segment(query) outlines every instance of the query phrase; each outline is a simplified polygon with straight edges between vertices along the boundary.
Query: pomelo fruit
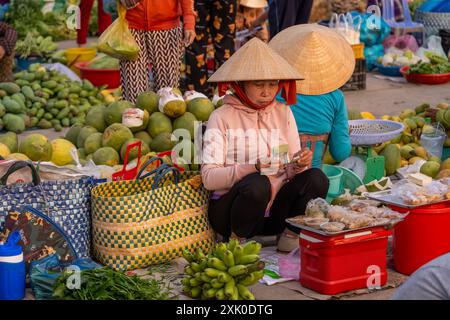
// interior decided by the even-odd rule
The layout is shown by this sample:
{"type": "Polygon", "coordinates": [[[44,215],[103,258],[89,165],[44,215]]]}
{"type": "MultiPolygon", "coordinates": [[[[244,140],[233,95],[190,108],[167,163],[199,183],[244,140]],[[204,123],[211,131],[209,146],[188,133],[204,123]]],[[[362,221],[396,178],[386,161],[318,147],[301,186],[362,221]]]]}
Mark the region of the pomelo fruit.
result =
{"type": "Polygon", "coordinates": [[[114,166],[119,164],[120,162],[120,157],[116,150],[110,147],[103,147],[99,149],[92,155],[92,159],[96,165],[101,165],[114,166]]]}
{"type": "Polygon", "coordinates": [[[90,135],[85,141],[84,146],[84,150],[85,154],[91,154],[93,153],[102,147],[103,136],[102,133],[97,132],[90,135]]]}
{"type": "Polygon", "coordinates": [[[421,166],[420,171],[421,173],[433,178],[437,175],[440,169],[440,164],[436,162],[432,161],[427,161],[426,163],[421,166]]]}
{"type": "Polygon", "coordinates": [[[91,135],[98,132],[94,127],[88,126],[84,126],[80,131],[77,138],[77,144],[76,144],[78,148],[84,148],[84,144],[86,139],[91,135]]]}
{"type": "Polygon", "coordinates": [[[162,133],[172,133],[173,129],[172,128],[172,123],[170,119],[164,114],[160,112],[156,112],[151,115],[150,116],[147,131],[151,136],[153,139],[157,136],[162,133]]]}
{"type": "Polygon", "coordinates": [[[65,138],[74,144],[77,145],[77,139],[80,132],[83,127],[83,124],[79,123],[75,123],[75,124],[71,126],[67,133],[66,132],[65,138]]]}
{"type": "Polygon", "coordinates": [[[52,153],[51,162],[59,166],[64,166],[69,164],[72,163],[73,159],[72,155],[71,155],[70,151],[74,148],[76,149],[75,145],[71,142],[65,139],[59,138],[60,139],[56,139],[51,142],[52,149],[52,153]]]}
{"type": "Polygon", "coordinates": [[[104,115],[106,108],[103,106],[99,105],[91,108],[87,114],[85,124],[92,127],[96,128],[98,132],[104,132],[107,126],[105,119],[105,115],[104,115]]]}
{"type": "Polygon", "coordinates": [[[41,134],[31,134],[25,138],[20,144],[19,148],[19,152],[26,155],[30,159],[33,161],[50,161],[52,158],[52,145],[50,141],[49,141],[47,137],[41,134]]]}
{"type": "Polygon", "coordinates": [[[149,133],[145,131],[142,131],[134,133],[134,137],[141,140],[149,146],[152,140],[152,139],[149,133]]]}
{"type": "MultiPolygon", "coordinates": [[[[120,152],[122,161],[126,160],[125,159],[126,151],[128,146],[139,141],[141,142],[141,156],[148,154],[150,151],[150,149],[148,145],[140,139],[133,138],[128,140],[122,145],[121,150],[120,152]]],[[[137,148],[135,147],[130,150],[128,158],[128,162],[129,162],[137,158],[139,153],[137,148]]]]}
{"type": "Polygon", "coordinates": [[[8,133],[0,135],[0,143],[2,143],[8,147],[11,153],[14,153],[18,151],[18,138],[16,133],[12,132],[8,132],[8,133]]]}
{"type": "Polygon", "coordinates": [[[195,116],[197,120],[202,121],[208,121],[209,118],[211,114],[215,109],[213,104],[209,99],[201,98],[198,98],[191,100],[188,102],[187,111],[191,113],[195,116]]]}
{"type": "Polygon", "coordinates": [[[193,113],[187,112],[185,114],[174,120],[173,125],[173,130],[180,129],[184,129],[188,131],[190,135],[190,140],[194,140],[194,131],[195,123],[197,120],[193,113]]]}
{"type": "Polygon", "coordinates": [[[158,111],[159,101],[159,97],[156,93],[152,91],[148,91],[143,93],[139,95],[136,102],[136,106],[141,109],[143,110],[147,110],[149,114],[151,114],[158,111]]]}
{"type": "Polygon", "coordinates": [[[120,152],[120,149],[125,142],[133,137],[131,130],[127,127],[118,123],[116,123],[109,126],[105,131],[103,135],[102,146],[105,147],[111,147],[118,152],[120,152]]]}
{"type": "Polygon", "coordinates": [[[120,100],[122,101],[118,101],[114,102],[107,107],[104,111],[104,118],[107,126],[108,125],[109,126],[115,123],[122,123],[122,115],[125,109],[129,108],[133,108],[134,106],[131,102],[124,100],[120,100]]]}

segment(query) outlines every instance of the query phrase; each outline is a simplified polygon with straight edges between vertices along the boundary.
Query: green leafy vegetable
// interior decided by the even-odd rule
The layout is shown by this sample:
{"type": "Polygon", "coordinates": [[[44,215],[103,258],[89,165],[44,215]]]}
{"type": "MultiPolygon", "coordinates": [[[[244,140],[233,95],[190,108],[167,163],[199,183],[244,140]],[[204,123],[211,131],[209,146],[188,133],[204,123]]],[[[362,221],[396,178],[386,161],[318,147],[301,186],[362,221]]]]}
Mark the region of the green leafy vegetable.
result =
{"type": "Polygon", "coordinates": [[[53,296],[55,299],[68,300],[168,300],[171,288],[167,288],[163,282],[153,279],[142,279],[135,275],[131,276],[106,268],[101,269],[94,269],[81,271],[81,285],[79,289],[69,289],[66,284],[68,279],[72,274],[65,272],[58,278],[53,287],[53,296]]]}

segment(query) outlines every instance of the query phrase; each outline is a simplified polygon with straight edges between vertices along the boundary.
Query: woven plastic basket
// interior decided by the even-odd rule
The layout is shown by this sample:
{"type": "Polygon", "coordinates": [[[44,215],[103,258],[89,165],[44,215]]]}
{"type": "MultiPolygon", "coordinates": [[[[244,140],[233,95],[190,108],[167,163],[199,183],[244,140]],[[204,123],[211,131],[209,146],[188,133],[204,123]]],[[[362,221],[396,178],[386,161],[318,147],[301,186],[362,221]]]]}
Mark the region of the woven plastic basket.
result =
{"type": "Polygon", "coordinates": [[[423,24],[426,30],[427,35],[438,35],[440,29],[450,29],[450,12],[425,12],[418,10],[415,13],[415,21],[423,24]]]}
{"type": "Polygon", "coordinates": [[[350,120],[349,125],[351,132],[350,137],[352,145],[374,145],[382,143],[393,139],[403,132],[404,127],[403,124],[398,122],[386,120],[350,120]]]}

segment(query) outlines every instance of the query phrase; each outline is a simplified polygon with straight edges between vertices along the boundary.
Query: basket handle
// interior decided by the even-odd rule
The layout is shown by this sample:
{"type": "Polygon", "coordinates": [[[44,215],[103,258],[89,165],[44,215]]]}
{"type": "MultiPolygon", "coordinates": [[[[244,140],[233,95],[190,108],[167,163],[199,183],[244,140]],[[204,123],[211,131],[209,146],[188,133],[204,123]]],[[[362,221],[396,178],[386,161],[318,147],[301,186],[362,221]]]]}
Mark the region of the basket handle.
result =
{"type": "Polygon", "coordinates": [[[40,178],[35,167],[31,162],[23,161],[17,161],[11,165],[5,174],[1,177],[0,181],[0,185],[6,185],[8,179],[10,175],[19,170],[23,168],[29,167],[31,171],[32,177],[32,181],[35,186],[38,186],[40,183],[40,178]]]}
{"type": "Polygon", "coordinates": [[[173,172],[174,179],[174,183],[176,184],[179,182],[180,178],[180,172],[177,168],[169,166],[170,167],[166,167],[158,172],[158,175],[156,176],[154,181],[152,187],[153,190],[158,188],[161,181],[168,173],[173,172]]]}

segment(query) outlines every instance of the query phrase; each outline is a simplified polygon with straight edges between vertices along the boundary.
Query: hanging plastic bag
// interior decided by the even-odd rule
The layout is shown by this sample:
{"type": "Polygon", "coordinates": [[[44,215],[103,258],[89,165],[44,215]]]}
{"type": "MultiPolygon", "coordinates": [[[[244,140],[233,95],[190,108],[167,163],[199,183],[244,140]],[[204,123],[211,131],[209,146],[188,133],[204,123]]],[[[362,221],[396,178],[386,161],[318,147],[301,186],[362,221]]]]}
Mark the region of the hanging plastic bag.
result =
{"type": "Polygon", "coordinates": [[[139,52],[139,47],[129,29],[127,20],[126,19],[126,9],[118,0],[117,5],[119,17],[103,32],[99,39],[98,50],[115,58],[125,60],[137,60],[139,52]]]}
{"type": "Polygon", "coordinates": [[[362,21],[361,18],[359,23],[355,26],[352,15],[349,12],[347,15],[334,13],[329,23],[329,27],[333,29],[346,39],[351,45],[360,44],[360,34],[359,29],[362,21]]]}
{"type": "Polygon", "coordinates": [[[416,54],[425,62],[429,62],[429,56],[433,54],[446,58],[447,58],[447,54],[445,53],[441,43],[441,37],[432,35],[428,38],[427,39],[424,46],[419,48],[416,54]]]}

